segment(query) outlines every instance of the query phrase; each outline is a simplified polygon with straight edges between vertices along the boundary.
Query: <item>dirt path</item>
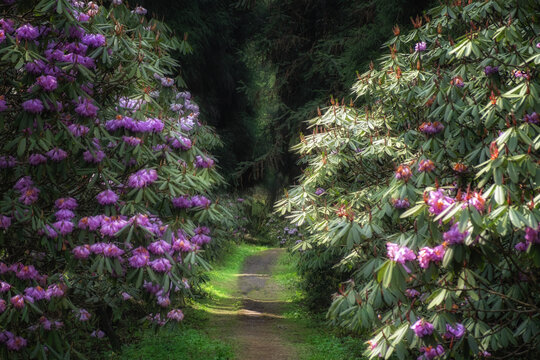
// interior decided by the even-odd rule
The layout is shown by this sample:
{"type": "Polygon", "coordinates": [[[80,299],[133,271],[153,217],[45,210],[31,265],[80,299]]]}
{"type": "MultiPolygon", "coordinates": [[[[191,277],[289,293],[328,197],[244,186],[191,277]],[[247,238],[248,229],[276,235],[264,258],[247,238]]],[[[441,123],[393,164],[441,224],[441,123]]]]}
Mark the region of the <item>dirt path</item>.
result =
{"type": "Polygon", "coordinates": [[[234,336],[238,344],[238,360],[244,360],[298,359],[298,357],[287,336],[288,325],[281,315],[286,304],[280,300],[281,287],[270,278],[272,269],[284,249],[271,249],[247,258],[244,264],[243,273],[238,275],[238,286],[239,294],[242,300],[242,307],[238,312],[238,319],[235,325],[234,336]]]}
{"type": "Polygon", "coordinates": [[[236,275],[237,279],[228,286],[235,286],[231,297],[219,300],[210,306],[213,315],[211,319],[214,336],[234,345],[237,360],[290,360],[299,358],[296,348],[292,345],[298,337],[298,330],[281,315],[286,308],[286,303],[282,300],[284,289],[271,278],[272,271],[284,249],[269,249],[246,258],[241,272],[236,275]]]}

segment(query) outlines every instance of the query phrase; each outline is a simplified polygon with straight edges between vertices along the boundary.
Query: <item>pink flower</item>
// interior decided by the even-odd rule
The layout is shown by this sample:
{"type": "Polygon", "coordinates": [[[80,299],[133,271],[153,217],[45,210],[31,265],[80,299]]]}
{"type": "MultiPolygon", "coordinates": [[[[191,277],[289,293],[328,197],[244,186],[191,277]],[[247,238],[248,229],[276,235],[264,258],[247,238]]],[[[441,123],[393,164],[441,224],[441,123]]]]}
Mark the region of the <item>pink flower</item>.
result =
{"type": "Polygon", "coordinates": [[[409,166],[405,165],[399,165],[395,173],[395,178],[399,180],[402,180],[406,182],[408,181],[412,174],[411,170],[410,170],[409,166]]]}
{"type": "Polygon", "coordinates": [[[398,263],[403,264],[407,261],[411,261],[417,258],[413,251],[408,248],[404,246],[399,246],[398,244],[387,242],[386,246],[387,248],[387,257],[391,260],[398,263]]]}
{"type": "Polygon", "coordinates": [[[116,193],[111,190],[107,190],[100,192],[96,197],[97,201],[102,205],[110,205],[115,203],[118,201],[119,197],[116,193]]]}
{"type": "Polygon", "coordinates": [[[421,52],[426,51],[427,47],[427,43],[422,41],[415,44],[415,51],[417,52],[421,52]]]}
{"type": "Polygon", "coordinates": [[[435,166],[434,162],[433,161],[428,159],[429,160],[420,160],[419,164],[418,165],[418,171],[421,172],[430,172],[434,170],[435,166]]]}
{"type": "Polygon", "coordinates": [[[430,262],[440,262],[444,258],[445,250],[444,245],[440,245],[434,248],[425,247],[421,249],[418,254],[418,260],[420,267],[426,269],[429,265],[430,262]]]}

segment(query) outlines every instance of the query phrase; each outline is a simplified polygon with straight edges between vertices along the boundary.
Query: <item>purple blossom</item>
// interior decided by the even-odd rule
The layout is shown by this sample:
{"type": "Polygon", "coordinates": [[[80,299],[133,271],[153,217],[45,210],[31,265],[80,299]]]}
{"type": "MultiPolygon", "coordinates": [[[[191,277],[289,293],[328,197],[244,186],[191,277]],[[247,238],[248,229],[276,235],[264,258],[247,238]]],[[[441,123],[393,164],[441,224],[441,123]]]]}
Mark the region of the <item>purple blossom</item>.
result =
{"type": "Polygon", "coordinates": [[[135,13],[139,15],[143,15],[147,14],[147,9],[145,9],[145,8],[141,6],[137,6],[134,10],[135,13]]]}
{"type": "Polygon", "coordinates": [[[14,308],[19,309],[21,309],[25,307],[25,299],[23,295],[14,295],[10,300],[10,301],[14,308]]]}
{"type": "Polygon", "coordinates": [[[2,112],[8,109],[6,101],[5,102],[5,98],[2,94],[0,97],[0,112],[2,112]]]}
{"type": "Polygon", "coordinates": [[[27,346],[27,340],[19,336],[12,336],[11,338],[10,336],[6,342],[7,349],[13,351],[18,351],[22,349],[27,346]]]}
{"type": "Polygon", "coordinates": [[[67,152],[62,149],[56,147],[46,153],[47,157],[52,160],[58,162],[63,160],[67,158],[68,155],[67,152]]]}
{"type": "Polygon", "coordinates": [[[539,124],[540,120],[540,119],[539,115],[535,112],[534,112],[530,114],[526,114],[523,118],[523,121],[528,123],[535,124],[539,124]]]}
{"type": "Polygon", "coordinates": [[[420,319],[416,322],[410,327],[414,332],[416,336],[421,338],[425,336],[428,336],[432,334],[434,329],[432,324],[428,322],[423,319],[420,319]]]}
{"type": "Polygon", "coordinates": [[[119,257],[124,254],[124,251],[119,248],[115,245],[110,243],[108,243],[103,245],[103,256],[111,258],[119,257]]]}
{"type": "Polygon", "coordinates": [[[157,241],[152,243],[148,246],[148,250],[153,254],[158,255],[162,255],[169,252],[171,249],[171,245],[165,241],[163,240],[159,240],[157,241]]]}
{"type": "Polygon", "coordinates": [[[27,24],[20,26],[16,31],[16,35],[18,39],[28,40],[32,40],[36,39],[39,35],[39,29],[29,24],[27,24]]]}
{"type": "Polygon", "coordinates": [[[73,211],[66,209],[59,209],[55,214],[56,219],[59,220],[68,220],[72,219],[75,215],[73,212],[73,211]]]}
{"type": "Polygon", "coordinates": [[[465,334],[465,328],[461,323],[457,323],[453,328],[450,324],[446,324],[446,332],[444,335],[445,338],[448,339],[454,338],[459,339],[465,334]]]}
{"type": "Polygon", "coordinates": [[[97,201],[102,205],[109,205],[114,204],[118,201],[119,197],[114,191],[108,189],[99,193],[96,197],[97,201]]]}
{"type": "Polygon", "coordinates": [[[417,290],[413,289],[406,289],[405,291],[405,295],[410,298],[414,298],[420,295],[420,294],[417,290]]]}
{"type": "Polygon", "coordinates": [[[9,283],[2,281],[0,281],[0,293],[4,293],[10,290],[11,289],[11,285],[9,283]]]}
{"type": "Polygon", "coordinates": [[[433,161],[428,159],[426,160],[420,160],[419,164],[418,165],[418,171],[421,172],[430,172],[434,170],[435,169],[435,165],[433,161]]]}
{"type": "Polygon", "coordinates": [[[404,246],[399,246],[398,244],[387,242],[386,246],[387,248],[387,257],[391,260],[397,263],[404,265],[406,261],[411,261],[417,258],[413,251],[408,248],[404,246]]]}
{"type": "Polygon", "coordinates": [[[98,112],[99,108],[93,104],[91,100],[86,98],[80,98],[75,108],[75,112],[80,115],[82,116],[91,117],[96,117],[98,112]]]}
{"type": "Polygon", "coordinates": [[[30,205],[34,203],[38,200],[38,198],[40,191],[38,188],[34,187],[28,187],[21,192],[21,196],[19,197],[19,201],[26,205],[30,205]]]}
{"type": "Polygon", "coordinates": [[[0,229],[8,229],[11,225],[11,221],[12,221],[11,217],[3,215],[0,215],[0,229]]]}
{"type": "Polygon", "coordinates": [[[0,299],[0,314],[1,314],[6,310],[7,304],[5,300],[4,299],[0,299]]]}
{"type": "Polygon", "coordinates": [[[150,266],[154,271],[163,273],[171,270],[172,266],[167,258],[157,258],[149,263],[150,266]]]}
{"type": "Polygon", "coordinates": [[[68,127],[68,129],[72,135],[76,137],[80,137],[86,135],[89,131],[90,129],[86,126],[78,124],[70,124],[68,127]]]}
{"type": "Polygon", "coordinates": [[[73,254],[76,259],[85,259],[89,257],[91,253],[90,246],[91,245],[86,244],[84,245],[75,247],[72,251],[73,254]]]}
{"type": "Polygon", "coordinates": [[[144,247],[140,247],[132,251],[133,256],[131,256],[128,260],[130,266],[134,268],[140,268],[145,266],[148,264],[150,256],[148,250],[147,251],[144,247]]]}
{"type": "Polygon", "coordinates": [[[15,29],[14,28],[14,21],[10,19],[6,19],[2,18],[0,20],[0,27],[7,33],[13,33],[15,29]]]}
{"type": "Polygon", "coordinates": [[[133,298],[130,294],[126,292],[122,292],[121,295],[123,300],[125,301],[129,300],[133,298]]]}
{"type": "Polygon", "coordinates": [[[484,68],[484,72],[486,76],[490,76],[498,73],[499,72],[499,68],[496,66],[493,67],[488,65],[484,68]]]}
{"type": "Polygon", "coordinates": [[[137,146],[141,144],[142,143],[142,139],[137,137],[129,136],[123,136],[122,138],[125,143],[132,146],[137,146]]]}
{"type": "Polygon", "coordinates": [[[426,347],[424,346],[420,348],[420,351],[424,354],[417,359],[418,360],[431,360],[437,357],[442,356],[445,352],[444,347],[443,349],[442,345],[438,344],[436,347],[430,346],[426,347]]]}
{"type": "Polygon", "coordinates": [[[191,198],[187,195],[182,195],[184,196],[176,197],[171,200],[174,207],[179,208],[189,208],[193,207],[191,198]]]}
{"type": "Polygon", "coordinates": [[[441,123],[437,121],[433,122],[425,122],[420,125],[419,130],[423,133],[430,135],[433,135],[439,133],[443,130],[444,130],[444,125],[441,123]]]}
{"type": "Polygon", "coordinates": [[[419,250],[418,255],[418,261],[421,268],[425,269],[428,267],[430,262],[438,262],[442,261],[445,253],[445,249],[443,245],[439,245],[434,248],[424,247],[419,250]]]}
{"type": "Polygon", "coordinates": [[[525,234],[524,238],[528,244],[534,243],[535,244],[540,244],[540,226],[536,229],[535,229],[531,227],[527,227],[525,230],[525,234]]]}
{"type": "Polygon", "coordinates": [[[31,99],[22,103],[22,108],[26,111],[30,113],[37,114],[41,113],[44,109],[44,106],[41,100],[37,99],[31,99]]]}
{"type": "Polygon", "coordinates": [[[47,162],[47,158],[44,155],[40,154],[31,154],[28,159],[28,163],[31,165],[36,166],[47,162]]]}
{"type": "Polygon", "coordinates": [[[193,207],[196,207],[207,208],[210,206],[211,202],[209,199],[201,195],[196,195],[191,198],[191,203],[193,207]]]}
{"type": "Polygon", "coordinates": [[[6,156],[0,156],[0,169],[2,169],[11,168],[15,166],[17,162],[16,163],[16,158],[10,155],[6,156]]]}
{"type": "Polygon", "coordinates": [[[171,320],[175,320],[175,321],[179,322],[183,320],[184,316],[183,312],[179,309],[174,309],[168,312],[170,313],[167,314],[167,318],[171,320]]]}
{"type": "Polygon", "coordinates": [[[410,207],[410,203],[408,199],[393,199],[393,206],[397,209],[405,209],[410,207]]]}
{"type": "Polygon", "coordinates": [[[130,175],[128,179],[128,186],[132,188],[141,188],[146,187],[153,183],[158,178],[157,171],[153,169],[141,169],[135,173],[130,175]]]}
{"type": "Polygon", "coordinates": [[[444,191],[441,189],[434,191],[430,191],[426,203],[430,206],[428,210],[431,213],[437,215],[441,213],[454,203],[453,199],[445,195],[444,191]]]}
{"type": "Polygon", "coordinates": [[[37,84],[46,91],[53,91],[57,88],[58,84],[56,77],[49,75],[43,75],[37,78],[37,84]]]}
{"type": "Polygon", "coordinates": [[[105,333],[101,330],[97,329],[99,330],[95,330],[89,335],[92,337],[98,338],[100,339],[104,337],[105,335],[105,333]]]}
{"type": "Polygon", "coordinates": [[[319,196],[325,193],[325,189],[324,189],[320,187],[316,189],[315,194],[315,195],[319,196]]]}
{"type": "Polygon", "coordinates": [[[78,205],[76,200],[73,198],[69,197],[67,198],[60,198],[55,201],[55,207],[58,209],[63,209],[72,210],[76,209],[78,205]]]}
{"type": "Polygon", "coordinates": [[[105,46],[106,44],[106,39],[104,35],[100,34],[87,34],[82,37],[82,43],[86,45],[94,47],[98,47],[105,46]]]}
{"type": "Polygon", "coordinates": [[[52,224],[55,229],[62,235],[66,235],[71,233],[72,232],[74,228],[74,224],[70,221],[66,220],[60,220],[52,224]]]}
{"type": "Polygon", "coordinates": [[[520,242],[515,245],[515,249],[518,251],[523,252],[527,251],[529,244],[528,244],[524,242],[520,242]]]}
{"type": "Polygon", "coordinates": [[[203,158],[202,156],[198,155],[197,154],[195,161],[195,166],[199,168],[209,168],[213,166],[214,166],[214,160],[210,158],[206,157],[203,158]]]}
{"type": "Polygon", "coordinates": [[[459,223],[455,223],[448,231],[443,234],[443,237],[444,241],[451,245],[459,244],[463,243],[464,240],[468,234],[468,231],[463,232],[463,233],[459,231],[459,223]]]}
{"type": "Polygon", "coordinates": [[[83,160],[89,163],[94,163],[96,164],[101,162],[105,157],[105,153],[101,150],[93,150],[95,151],[86,150],[83,154],[83,160]]]}
{"type": "Polygon", "coordinates": [[[174,84],[174,80],[172,78],[164,77],[159,81],[161,81],[161,85],[165,87],[170,87],[174,84]]]}
{"type": "Polygon", "coordinates": [[[427,43],[422,41],[415,44],[415,51],[418,52],[422,52],[426,50],[427,48],[427,43]]]}

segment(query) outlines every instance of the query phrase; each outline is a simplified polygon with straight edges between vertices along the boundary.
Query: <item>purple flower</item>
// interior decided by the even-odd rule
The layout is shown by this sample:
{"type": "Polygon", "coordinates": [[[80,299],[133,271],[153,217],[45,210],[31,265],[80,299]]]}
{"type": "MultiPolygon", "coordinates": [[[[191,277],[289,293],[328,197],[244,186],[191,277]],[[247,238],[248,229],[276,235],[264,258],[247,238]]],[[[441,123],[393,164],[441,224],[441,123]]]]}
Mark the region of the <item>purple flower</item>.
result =
{"type": "Polygon", "coordinates": [[[144,247],[140,247],[132,251],[133,256],[128,259],[129,265],[134,268],[139,268],[143,267],[147,265],[150,257],[149,254],[148,249],[147,251],[144,247]]]}
{"type": "Polygon", "coordinates": [[[540,119],[539,115],[535,112],[534,112],[530,114],[526,114],[523,118],[523,121],[528,123],[535,124],[539,124],[540,120],[540,119]]]}
{"type": "Polygon", "coordinates": [[[11,285],[6,282],[2,281],[0,281],[0,293],[4,293],[10,290],[11,289],[11,285]]]}
{"type": "Polygon", "coordinates": [[[86,162],[93,163],[100,163],[105,157],[105,153],[101,150],[96,150],[92,151],[88,150],[83,153],[83,158],[86,162]]]}
{"type": "Polygon", "coordinates": [[[31,176],[24,176],[18,180],[14,186],[14,189],[22,192],[28,188],[32,187],[34,183],[30,177],[31,176]]]}
{"type": "Polygon", "coordinates": [[[6,342],[7,350],[18,351],[27,346],[27,340],[21,337],[17,336],[11,336],[6,342]]]}
{"type": "Polygon", "coordinates": [[[419,296],[420,294],[417,290],[413,289],[406,289],[405,291],[405,295],[410,298],[413,298],[419,296]]]}
{"type": "Polygon", "coordinates": [[[40,191],[38,188],[34,187],[28,187],[21,192],[21,196],[19,197],[19,201],[26,205],[30,205],[34,203],[38,200],[38,198],[40,191]]]}
{"type": "Polygon", "coordinates": [[[85,259],[89,257],[91,253],[90,246],[91,245],[86,244],[84,245],[75,247],[72,251],[73,254],[76,259],[85,259]]]}
{"type": "Polygon", "coordinates": [[[496,66],[493,67],[488,65],[484,68],[484,72],[486,76],[490,76],[498,73],[499,72],[499,68],[496,66]]]}
{"type": "Polygon", "coordinates": [[[461,323],[457,323],[453,328],[450,324],[446,324],[446,332],[443,336],[448,339],[454,338],[458,339],[462,337],[465,333],[465,328],[461,323]]]}
{"type": "Polygon", "coordinates": [[[421,268],[426,269],[429,265],[430,262],[437,262],[442,261],[444,256],[445,252],[444,246],[440,245],[434,248],[424,247],[419,250],[418,255],[418,261],[421,268]]]}
{"type": "Polygon", "coordinates": [[[424,346],[420,348],[420,351],[424,354],[417,359],[418,360],[431,360],[437,357],[442,356],[445,352],[444,347],[443,349],[442,345],[439,344],[435,347],[431,346],[425,347],[424,346]]]}
{"type": "Polygon", "coordinates": [[[80,115],[82,116],[91,117],[96,117],[98,112],[99,108],[93,104],[91,100],[86,98],[80,98],[75,108],[75,112],[80,115]]]}
{"type": "Polygon", "coordinates": [[[386,246],[387,248],[387,257],[391,260],[400,264],[404,265],[406,261],[411,261],[417,258],[413,251],[408,248],[404,246],[399,246],[398,244],[387,242],[386,246]]]}
{"type": "Polygon", "coordinates": [[[464,240],[468,234],[468,232],[466,231],[462,233],[459,230],[459,223],[455,223],[448,231],[443,234],[443,237],[444,241],[451,245],[464,243],[463,242],[464,240]]]}
{"type": "Polygon", "coordinates": [[[104,337],[105,335],[105,333],[101,330],[97,329],[99,330],[94,330],[90,335],[91,337],[95,337],[100,339],[104,337]]]}
{"type": "Polygon", "coordinates": [[[118,201],[119,197],[116,193],[111,190],[107,190],[100,192],[96,197],[97,201],[102,205],[110,205],[115,203],[118,201]]]}
{"type": "Polygon", "coordinates": [[[4,30],[0,30],[0,45],[4,40],[5,42],[6,37],[5,32],[4,30]]]}
{"type": "Polygon", "coordinates": [[[63,209],[72,210],[76,209],[78,205],[76,200],[73,198],[69,197],[67,198],[60,198],[55,201],[55,207],[58,209],[63,209]]]}
{"type": "Polygon", "coordinates": [[[66,209],[59,209],[55,214],[56,219],[59,220],[68,220],[72,219],[75,215],[72,210],[66,209]]]}
{"type": "Polygon", "coordinates": [[[407,200],[409,199],[393,199],[393,206],[397,209],[402,209],[409,208],[410,206],[410,202],[407,200]]]}
{"type": "Polygon", "coordinates": [[[425,122],[420,125],[419,130],[423,133],[430,135],[433,135],[439,133],[443,130],[444,130],[444,125],[441,123],[437,121],[433,122],[425,122]]]}
{"type": "Polygon", "coordinates": [[[214,164],[214,160],[212,159],[207,157],[203,158],[202,156],[198,155],[197,154],[195,161],[195,166],[199,168],[209,168],[213,166],[214,164]]]}
{"type": "Polygon", "coordinates": [[[169,252],[171,249],[171,245],[165,241],[163,240],[159,240],[157,241],[152,243],[148,246],[148,250],[153,254],[158,255],[162,255],[169,252]]]}
{"type": "Polygon", "coordinates": [[[0,229],[8,229],[11,225],[11,221],[12,221],[11,217],[3,215],[0,215],[0,229]]]}
{"type": "Polygon", "coordinates": [[[201,195],[196,195],[191,198],[191,203],[193,207],[196,207],[207,208],[210,206],[211,202],[209,199],[201,195]]]}
{"type": "Polygon", "coordinates": [[[193,207],[191,198],[187,195],[185,195],[178,197],[174,198],[171,200],[174,207],[179,208],[189,208],[193,207]]]}
{"type": "Polygon", "coordinates": [[[426,50],[427,49],[427,45],[426,42],[419,42],[415,44],[415,51],[418,52],[422,52],[426,50]]]}
{"type": "Polygon", "coordinates": [[[432,334],[434,329],[432,324],[428,322],[423,319],[421,319],[416,322],[410,327],[414,332],[416,336],[421,338],[425,336],[428,336],[432,334]]]}
{"type": "Polygon", "coordinates": [[[74,228],[74,224],[70,221],[66,220],[60,220],[52,224],[55,229],[62,235],[66,235],[71,233],[72,232],[74,228]]]}
{"type": "Polygon", "coordinates": [[[535,229],[531,227],[527,227],[525,230],[525,234],[524,238],[529,245],[531,243],[540,244],[540,226],[536,229],[535,229]]]}
{"type": "Polygon", "coordinates": [[[179,322],[183,320],[184,316],[183,312],[179,309],[173,309],[167,314],[167,318],[179,322]]]}
{"type": "Polygon", "coordinates": [[[103,245],[103,256],[111,258],[118,257],[119,257],[124,254],[124,251],[119,248],[115,245],[110,243],[108,243],[103,245]]]}
{"type": "Polygon", "coordinates": [[[58,84],[56,77],[49,75],[43,75],[37,78],[37,84],[42,87],[45,91],[53,91],[57,88],[58,84]]]}
{"type": "Polygon", "coordinates": [[[520,242],[515,245],[515,249],[518,251],[523,252],[527,251],[529,244],[528,244],[524,242],[520,242]]]}
{"type": "Polygon", "coordinates": [[[437,189],[439,190],[429,192],[428,198],[426,201],[427,205],[429,205],[429,212],[437,215],[441,213],[454,203],[453,199],[445,195],[444,191],[441,189],[437,189]]]}
{"type": "Polygon", "coordinates": [[[141,6],[137,6],[134,11],[135,13],[139,15],[143,15],[147,14],[147,9],[145,9],[145,8],[141,6]]]}
{"type": "Polygon", "coordinates": [[[26,111],[30,113],[37,114],[41,113],[44,109],[44,106],[41,100],[37,99],[31,99],[22,103],[22,108],[26,111]]]}
{"type": "Polygon", "coordinates": [[[44,155],[40,154],[31,154],[28,159],[28,163],[31,165],[35,166],[41,164],[46,163],[47,159],[44,155]]]}
{"type": "Polygon", "coordinates": [[[6,310],[7,304],[5,300],[4,299],[0,299],[0,314],[1,314],[6,310]]]}
{"type": "Polygon", "coordinates": [[[0,112],[2,112],[8,109],[6,101],[5,102],[5,98],[2,94],[0,97],[0,112]]]}
{"type": "Polygon", "coordinates": [[[122,292],[121,295],[124,301],[125,301],[129,300],[133,298],[130,294],[126,292],[122,292]]]}
{"type": "Polygon", "coordinates": [[[433,161],[428,159],[426,160],[420,160],[419,164],[418,165],[418,171],[421,172],[430,172],[434,170],[435,169],[435,165],[433,161]]]}
{"type": "Polygon", "coordinates": [[[25,307],[25,298],[21,295],[14,295],[10,300],[10,301],[14,308],[19,309],[21,309],[25,307]]]}
{"type": "Polygon", "coordinates": [[[100,34],[87,34],[82,37],[82,43],[86,45],[94,47],[98,47],[105,46],[106,44],[106,39],[104,35],[100,34]]]}
{"type": "Polygon", "coordinates": [[[141,144],[142,143],[142,139],[137,137],[129,136],[123,136],[122,138],[125,143],[132,146],[137,146],[141,144]]]}
{"type": "Polygon", "coordinates": [[[13,167],[16,165],[16,158],[12,156],[8,155],[10,156],[0,156],[0,169],[12,168],[13,167]]]}
{"type": "Polygon", "coordinates": [[[47,157],[52,160],[58,162],[64,160],[68,156],[67,152],[61,149],[56,147],[46,153],[47,157]]]}
{"type": "Polygon", "coordinates": [[[86,126],[77,124],[70,124],[68,127],[68,129],[72,135],[76,137],[80,137],[87,134],[88,133],[90,129],[86,126]]]}
{"type": "Polygon", "coordinates": [[[315,194],[315,195],[319,196],[325,193],[325,189],[319,187],[319,188],[316,189],[315,194]]]}
{"type": "Polygon", "coordinates": [[[157,171],[153,169],[141,169],[135,173],[130,175],[128,179],[128,186],[132,188],[141,188],[146,187],[153,183],[158,178],[157,171]]]}
{"type": "Polygon", "coordinates": [[[152,269],[157,272],[162,272],[162,273],[170,271],[172,267],[168,259],[164,258],[159,258],[150,262],[149,264],[152,269]]]}
{"type": "Polygon", "coordinates": [[[166,87],[170,87],[174,84],[174,80],[172,78],[164,77],[160,79],[162,86],[166,87]]]}
{"type": "Polygon", "coordinates": [[[32,40],[36,39],[39,35],[39,29],[29,24],[27,24],[20,26],[16,31],[16,35],[18,39],[28,40],[32,40]]]}
{"type": "Polygon", "coordinates": [[[14,29],[14,21],[10,19],[6,19],[2,18],[0,20],[0,27],[7,33],[13,33],[14,29]]]}

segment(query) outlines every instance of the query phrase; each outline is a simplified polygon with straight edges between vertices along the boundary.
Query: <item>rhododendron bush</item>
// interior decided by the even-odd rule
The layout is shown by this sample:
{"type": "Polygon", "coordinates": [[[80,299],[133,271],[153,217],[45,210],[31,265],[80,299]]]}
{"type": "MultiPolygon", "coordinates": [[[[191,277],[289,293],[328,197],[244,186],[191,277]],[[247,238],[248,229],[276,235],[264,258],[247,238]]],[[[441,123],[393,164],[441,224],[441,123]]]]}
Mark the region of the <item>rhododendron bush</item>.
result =
{"type": "Polygon", "coordinates": [[[188,48],[186,44],[173,38],[165,24],[145,18],[146,9],[139,7],[130,9],[119,1],[113,1],[109,8],[86,1],[46,0],[42,1],[4,1],[0,6],[0,104],[1,138],[0,171],[2,194],[0,205],[0,358],[54,358],[81,355],[90,339],[108,336],[114,347],[120,344],[114,325],[121,319],[146,317],[148,322],[158,325],[183,320],[180,306],[200,279],[206,264],[200,255],[204,249],[217,250],[216,235],[223,234],[231,224],[232,214],[211,199],[211,190],[223,182],[208,151],[219,141],[198,119],[199,109],[188,92],[177,90],[182,81],[170,77],[176,65],[169,52],[188,48]]]}
{"type": "Polygon", "coordinates": [[[299,185],[291,189],[278,204],[279,211],[289,214],[291,221],[306,227],[310,235],[298,245],[301,261],[314,263],[318,253],[341,254],[334,271],[350,275],[350,280],[342,284],[327,315],[332,323],[356,331],[373,331],[366,353],[372,358],[428,359],[443,358],[528,358],[540,351],[540,281],[538,277],[540,266],[539,120],[540,4],[536,1],[489,1],[448,1],[413,20],[414,29],[404,35],[396,26],[393,37],[386,45],[390,53],[359,78],[353,89],[361,105],[356,108],[335,102],[331,107],[310,122],[313,134],[301,137],[301,142],[295,148],[306,168],[299,185]]]}

